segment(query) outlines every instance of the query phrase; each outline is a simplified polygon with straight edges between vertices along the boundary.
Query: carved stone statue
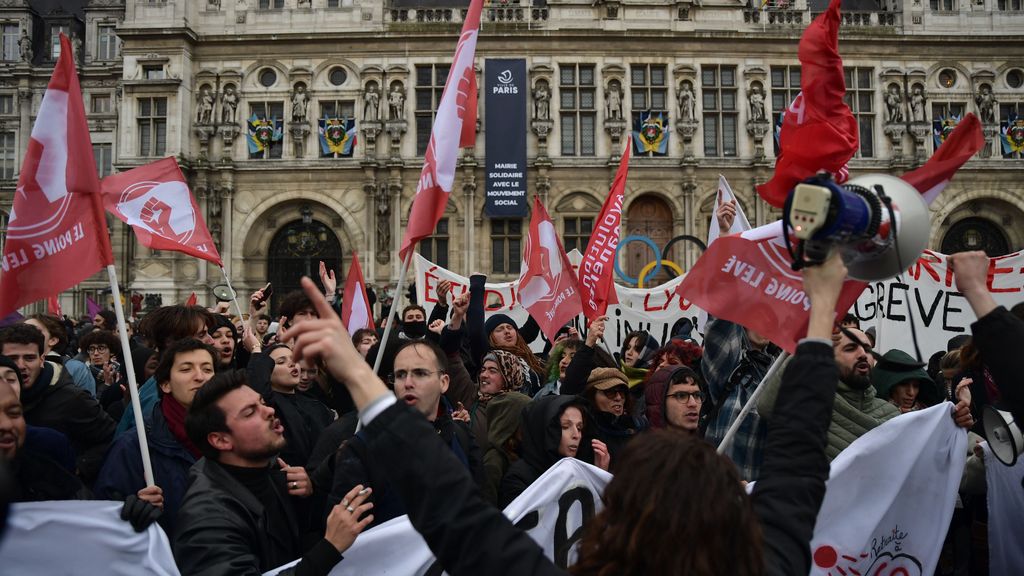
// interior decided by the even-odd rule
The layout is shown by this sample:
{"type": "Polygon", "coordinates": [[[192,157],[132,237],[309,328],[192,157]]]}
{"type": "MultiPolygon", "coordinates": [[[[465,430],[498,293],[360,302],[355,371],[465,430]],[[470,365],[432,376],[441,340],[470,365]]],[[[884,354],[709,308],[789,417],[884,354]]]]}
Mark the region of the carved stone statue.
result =
{"type": "Polygon", "coordinates": [[[926,101],[923,89],[920,85],[915,85],[912,90],[909,102],[911,119],[912,122],[925,122],[926,115],[925,106],[926,101]]]}
{"type": "Polygon", "coordinates": [[[212,118],[214,106],[214,98],[208,86],[204,86],[201,91],[198,100],[197,124],[206,125],[212,123],[212,118]]]}
{"type": "Polygon", "coordinates": [[[622,110],[621,91],[617,83],[611,83],[605,95],[606,105],[606,119],[617,119],[621,120],[623,116],[622,110]]]}
{"type": "Polygon", "coordinates": [[[979,93],[975,98],[979,113],[980,118],[983,123],[995,123],[995,106],[996,102],[989,85],[982,85],[979,93]]]}
{"type": "Polygon", "coordinates": [[[756,122],[765,120],[765,115],[764,96],[761,91],[761,87],[755,84],[751,87],[751,91],[748,97],[748,101],[750,116],[750,120],[756,122]]]}
{"type": "Polygon", "coordinates": [[[83,48],[82,39],[75,33],[70,40],[72,49],[72,53],[73,61],[77,64],[83,62],[82,57],[82,46],[83,48]]]}
{"type": "Polygon", "coordinates": [[[679,109],[680,119],[685,122],[692,122],[695,118],[695,96],[690,82],[684,82],[681,85],[677,97],[679,109]]]}
{"type": "Polygon", "coordinates": [[[550,120],[550,92],[546,82],[539,82],[533,91],[534,105],[534,119],[541,120],[550,120]]]}
{"type": "Polygon", "coordinates": [[[233,85],[227,85],[221,98],[221,122],[225,124],[235,124],[235,119],[236,111],[239,99],[235,89],[233,85]]]}
{"type": "Polygon", "coordinates": [[[377,258],[379,263],[386,264],[390,259],[390,235],[391,231],[390,212],[390,191],[388,186],[379,185],[375,194],[376,214],[377,250],[377,258]]]}
{"type": "Polygon", "coordinates": [[[28,35],[27,30],[23,28],[21,31],[21,35],[18,42],[21,59],[27,63],[31,63],[33,56],[32,44],[31,39],[28,35]]]}
{"type": "Polygon", "coordinates": [[[390,120],[402,120],[405,118],[404,109],[404,105],[405,95],[401,85],[396,83],[392,88],[388,96],[388,100],[390,112],[390,120]]]}
{"type": "Polygon", "coordinates": [[[377,121],[379,118],[379,105],[380,95],[378,90],[376,84],[370,84],[367,88],[364,95],[364,108],[363,121],[377,121]]]}
{"type": "Polygon", "coordinates": [[[904,122],[903,105],[903,99],[898,84],[890,84],[887,92],[885,96],[886,114],[886,124],[897,124],[904,122]]]}
{"type": "Polygon", "coordinates": [[[304,84],[296,84],[291,100],[292,118],[292,122],[304,122],[306,119],[306,112],[308,104],[308,98],[304,84]]]}

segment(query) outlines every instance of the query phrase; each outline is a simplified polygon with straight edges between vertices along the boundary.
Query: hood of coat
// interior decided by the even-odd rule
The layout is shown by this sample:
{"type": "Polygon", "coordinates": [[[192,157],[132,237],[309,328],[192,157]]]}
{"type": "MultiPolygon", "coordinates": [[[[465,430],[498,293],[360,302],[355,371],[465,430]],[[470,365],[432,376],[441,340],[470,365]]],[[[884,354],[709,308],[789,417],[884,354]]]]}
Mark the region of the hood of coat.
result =
{"type": "Polygon", "coordinates": [[[567,395],[542,397],[526,405],[522,411],[522,439],[521,458],[541,473],[563,457],[557,454],[561,438],[560,418],[567,407],[574,406],[580,409],[584,416],[584,428],[576,458],[589,463],[594,461],[591,443],[593,436],[589,430],[590,415],[587,410],[585,401],[578,397],[567,395]]]}
{"type": "Polygon", "coordinates": [[[492,398],[486,405],[487,427],[488,440],[491,446],[500,449],[504,446],[507,440],[514,435],[522,420],[523,408],[531,402],[531,398],[518,392],[509,392],[492,398]]]}

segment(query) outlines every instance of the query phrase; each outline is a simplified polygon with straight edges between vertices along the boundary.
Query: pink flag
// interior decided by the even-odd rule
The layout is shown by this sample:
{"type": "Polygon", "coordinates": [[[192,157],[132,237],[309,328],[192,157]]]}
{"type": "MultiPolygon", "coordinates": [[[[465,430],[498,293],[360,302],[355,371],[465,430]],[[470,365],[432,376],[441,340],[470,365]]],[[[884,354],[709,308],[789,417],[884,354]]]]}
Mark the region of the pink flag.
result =
{"type": "Polygon", "coordinates": [[[930,204],[939,196],[958,169],[980,150],[986,143],[979,120],[973,113],[968,113],[959,123],[952,133],[924,165],[917,169],[902,175],[901,178],[912,185],[924,196],[926,203],[930,204]]]}
{"type": "Polygon", "coordinates": [[[357,253],[353,252],[352,262],[346,280],[343,295],[341,314],[342,322],[351,336],[358,330],[365,328],[374,329],[373,315],[366,291],[366,285],[359,261],[357,253]]]}
{"type": "Polygon", "coordinates": [[[86,295],[86,301],[87,315],[92,318],[104,308],[97,303],[90,297],[86,295]]]}
{"type": "Polygon", "coordinates": [[[846,164],[858,148],[858,123],[843,99],[846,93],[843,65],[838,50],[838,39],[840,0],[832,0],[827,10],[817,17],[804,32],[799,43],[798,56],[801,63],[801,91],[784,115],[780,138],[781,151],[776,163],[774,176],[769,182],[757,187],[758,194],[771,205],[781,208],[787,196],[796,184],[822,170],[832,173],[838,182],[846,181],[848,175],[846,164]]]}
{"type": "Polygon", "coordinates": [[[54,316],[60,317],[63,316],[61,306],[59,300],[59,295],[51,295],[47,300],[47,313],[54,316]]]}
{"type": "Polygon", "coordinates": [[[554,225],[539,198],[535,197],[534,208],[524,250],[522,273],[519,279],[519,300],[538,324],[547,338],[553,341],[559,329],[583,311],[573,269],[559,239],[554,225]]]}
{"type": "Polygon", "coordinates": [[[631,144],[627,144],[608,196],[603,205],[579,267],[579,286],[584,314],[589,322],[605,313],[608,305],[617,302],[613,284],[614,259],[620,236],[621,217],[631,144]]]}
{"type": "Polygon", "coordinates": [[[178,251],[209,261],[221,267],[222,262],[216,247],[196,203],[174,158],[168,157],[125,172],[106,177],[100,182],[105,208],[118,218],[131,226],[142,244],[153,249],[178,251]]]}
{"type": "Polygon", "coordinates": [[[99,195],[99,185],[79,83],[69,40],[61,33],[61,52],[36,116],[13,200],[6,241],[0,261],[0,316],[6,315],[17,308],[71,288],[113,261],[106,224],[99,195]]]}
{"type": "Polygon", "coordinates": [[[403,261],[420,240],[431,235],[437,223],[444,213],[453,184],[460,147],[472,146],[475,139],[476,105],[476,89],[474,61],[482,4],[482,0],[472,0],[465,18],[461,35],[456,48],[452,64],[435,118],[421,174],[413,201],[407,228],[400,250],[400,256],[403,261]]]}
{"type": "Polygon", "coordinates": [[[197,294],[193,291],[187,299],[184,305],[188,307],[194,306],[197,305],[197,294]]]}
{"type": "MultiPolygon", "coordinates": [[[[742,325],[764,335],[781,348],[793,353],[799,340],[805,336],[809,319],[810,302],[803,290],[801,274],[791,269],[792,261],[783,243],[781,221],[741,233],[719,238],[704,253],[677,288],[677,293],[690,302],[707,311],[709,315],[742,325]]],[[[850,307],[868,284],[847,278],[836,306],[836,314],[842,316],[850,307]]]]}

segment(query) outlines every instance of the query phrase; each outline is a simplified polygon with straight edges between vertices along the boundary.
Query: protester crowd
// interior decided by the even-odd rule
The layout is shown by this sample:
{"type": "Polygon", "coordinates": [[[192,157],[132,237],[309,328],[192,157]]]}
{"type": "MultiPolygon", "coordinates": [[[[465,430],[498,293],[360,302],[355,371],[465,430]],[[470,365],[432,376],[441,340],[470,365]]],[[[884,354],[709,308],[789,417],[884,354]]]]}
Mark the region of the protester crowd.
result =
{"type": "MultiPolygon", "coordinates": [[[[467,292],[456,296],[447,281],[437,286],[438,305],[429,313],[414,303],[403,308],[387,342],[379,330],[362,329],[349,336],[337,316],[340,304],[332,275],[320,275],[325,290],[286,294],[272,317],[264,291],[254,292],[245,318],[197,306],[166,305],[129,324],[130,350],[122,349],[113,314],[103,311],[82,322],[38,314],[0,331],[0,448],[16,484],[8,499],[17,502],[74,499],[124,500],[123,518],[140,531],[155,521],[166,531],[182,574],[257,574],[298,559],[296,574],[327,574],[362,531],[407,513],[450,574],[561,573],[499,513],[557,461],[571,457],[614,473],[601,514],[586,526],[574,574],[805,574],[810,562],[808,546],[830,461],[866,432],[902,414],[951,401],[950,418],[971,432],[971,452],[986,434],[980,423],[982,406],[994,404],[1022,413],[1019,344],[1024,336],[1024,306],[996,307],[984,287],[988,261],[982,252],[951,255],[957,284],[978,317],[971,337],[951,339],[948,348],[919,363],[909,350],[874,350],[874,337],[851,315],[834,323],[832,307],[845,271],[839,258],[805,272],[805,288],[813,296],[809,334],[774,377],[764,378],[782,351],[763,335],[723,319],[709,318],[698,344],[691,323],[664,343],[643,331],[629,333],[614,351],[604,337],[606,316],[578,329],[568,325],[538,353],[529,348],[540,332],[532,320],[521,326],[503,313],[484,317],[484,275],[473,275],[467,292]],[[757,386],[768,387],[719,457],[714,454],[757,386]],[[144,421],[133,418],[125,358],[132,356],[144,421]],[[136,426],[146,431],[155,485],[147,487],[136,426]],[[749,498],[741,485],[758,481],[749,498]],[[648,538],[639,551],[628,542],[648,538]]],[[[985,521],[985,491],[965,489],[953,521],[941,573],[983,574],[984,545],[971,544],[972,524],[985,521]]],[[[965,486],[978,486],[969,477],[979,464],[975,453],[965,473],[965,486]]],[[[727,232],[730,214],[720,209],[720,226],[727,232]]]]}

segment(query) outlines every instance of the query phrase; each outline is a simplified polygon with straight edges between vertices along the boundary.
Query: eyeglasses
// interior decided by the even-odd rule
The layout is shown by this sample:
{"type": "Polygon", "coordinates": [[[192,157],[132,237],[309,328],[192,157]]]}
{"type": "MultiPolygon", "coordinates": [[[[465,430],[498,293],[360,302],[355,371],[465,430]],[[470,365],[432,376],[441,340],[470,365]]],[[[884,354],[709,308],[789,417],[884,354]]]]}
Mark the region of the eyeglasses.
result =
{"type": "Polygon", "coordinates": [[[410,371],[403,370],[399,370],[390,375],[388,379],[389,383],[394,384],[397,382],[402,382],[408,379],[412,379],[414,382],[421,383],[425,381],[433,375],[440,375],[446,373],[442,370],[432,371],[417,368],[410,371]]]}
{"type": "Polygon", "coordinates": [[[95,345],[87,347],[87,353],[104,353],[110,351],[109,347],[105,345],[95,345]]]}
{"type": "Polygon", "coordinates": [[[700,391],[692,392],[678,391],[668,395],[668,397],[672,398],[682,403],[687,403],[691,398],[698,402],[703,402],[704,398],[704,394],[700,391]]]}
{"type": "Polygon", "coordinates": [[[601,390],[602,393],[606,398],[613,399],[619,396],[624,398],[628,392],[628,388],[624,386],[619,386],[609,389],[601,390]]]}

